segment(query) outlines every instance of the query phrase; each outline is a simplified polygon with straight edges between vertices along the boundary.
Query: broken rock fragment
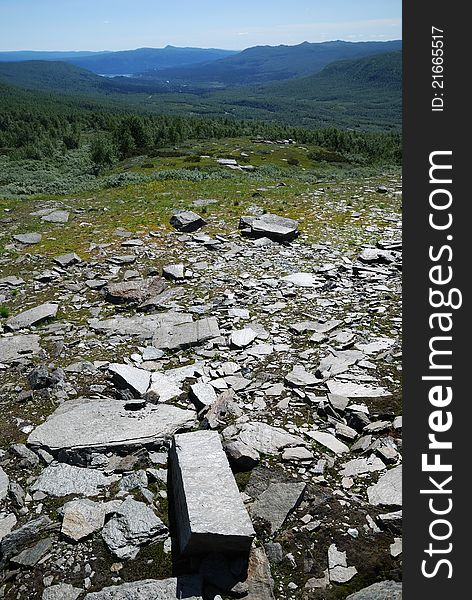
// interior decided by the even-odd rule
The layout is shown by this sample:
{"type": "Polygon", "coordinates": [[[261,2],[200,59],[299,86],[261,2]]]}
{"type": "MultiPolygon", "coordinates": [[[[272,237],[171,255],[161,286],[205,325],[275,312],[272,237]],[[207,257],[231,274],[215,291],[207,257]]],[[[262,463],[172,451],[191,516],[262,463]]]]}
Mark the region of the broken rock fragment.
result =
{"type": "Polygon", "coordinates": [[[128,497],[116,511],[115,515],[111,518],[102,530],[102,536],[108,547],[118,558],[125,559],[135,558],[139,551],[140,547],[146,544],[162,541],[168,536],[168,529],[161,520],[157,517],[152,509],[141,502],[136,501],[132,497],[128,497]]]}

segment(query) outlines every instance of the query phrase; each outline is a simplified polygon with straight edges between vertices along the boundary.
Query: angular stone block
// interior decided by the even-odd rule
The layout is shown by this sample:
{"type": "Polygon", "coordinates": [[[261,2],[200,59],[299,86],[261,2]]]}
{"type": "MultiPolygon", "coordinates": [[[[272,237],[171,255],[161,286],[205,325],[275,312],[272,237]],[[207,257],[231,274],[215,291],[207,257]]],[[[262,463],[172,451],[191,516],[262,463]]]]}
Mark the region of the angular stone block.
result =
{"type": "Polygon", "coordinates": [[[217,432],[198,431],[193,433],[175,435],[171,450],[170,459],[175,511],[180,549],[185,554],[199,554],[209,552],[249,552],[255,534],[251,521],[244,505],[217,432]]]}

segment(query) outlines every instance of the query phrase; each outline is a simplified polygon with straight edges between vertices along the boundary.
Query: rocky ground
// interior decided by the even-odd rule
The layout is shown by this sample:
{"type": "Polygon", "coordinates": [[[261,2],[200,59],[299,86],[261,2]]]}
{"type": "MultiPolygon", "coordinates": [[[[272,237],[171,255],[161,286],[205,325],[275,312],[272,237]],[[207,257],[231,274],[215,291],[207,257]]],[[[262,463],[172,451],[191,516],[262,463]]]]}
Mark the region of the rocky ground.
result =
{"type": "MultiPolygon", "coordinates": [[[[401,598],[401,432],[401,228],[399,179],[350,183],[331,191],[320,185],[300,196],[301,235],[296,239],[286,230],[265,229],[257,191],[245,209],[242,233],[236,220],[225,219],[216,200],[194,199],[186,208],[203,215],[212,207],[208,224],[174,216],[173,226],[127,230],[115,215],[111,235],[93,240],[84,255],[80,223],[94,220],[75,200],[49,200],[13,206],[1,216],[4,252],[0,257],[0,298],[3,316],[0,343],[1,412],[0,435],[0,597],[11,599],[211,598],[357,600],[401,598]],[[195,431],[218,431],[256,535],[250,556],[210,552],[196,557],[178,553],[175,480],[169,474],[168,451],[175,433],[195,431]],[[331,235],[317,240],[308,233],[318,204],[343,214],[342,222],[330,224],[331,235]],[[42,247],[62,247],[61,234],[75,225],[77,250],[56,256],[42,247]],[[361,212],[352,207],[350,199],[364,204],[361,212]]],[[[207,470],[197,447],[203,477],[219,478],[210,455],[207,470]]]]}

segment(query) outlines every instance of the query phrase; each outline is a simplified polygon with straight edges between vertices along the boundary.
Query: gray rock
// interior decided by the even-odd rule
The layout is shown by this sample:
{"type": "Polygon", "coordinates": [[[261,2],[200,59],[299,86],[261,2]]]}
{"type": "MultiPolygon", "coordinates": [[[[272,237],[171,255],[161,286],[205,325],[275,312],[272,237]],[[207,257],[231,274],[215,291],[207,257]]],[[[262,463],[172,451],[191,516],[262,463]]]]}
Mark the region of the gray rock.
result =
{"type": "Polygon", "coordinates": [[[109,509],[108,504],[95,502],[88,499],[78,499],[66,503],[63,508],[63,519],[61,529],[61,533],[69,539],[77,542],[87,537],[104,526],[105,521],[105,517],[109,509]]]}
{"type": "Polygon", "coordinates": [[[340,474],[344,477],[350,477],[365,473],[379,471],[385,469],[385,465],[382,460],[381,460],[373,455],[370,458],[354,459],[345,464],[340,474]]]}
{"type": "Polygon", "coordinates": [[[54,526],[51,520],[46,516],[41,516],[37,518],[29,521],[19,528],[14,530],[2,539],[0,545],[0,563],[14,555],[32,540],[41,533],[50,529],[54,526]]]}
{"type": "Polygon", "coordinates": [[[225,449],[230,463],[234,470],[239,471],[248,471],[255,467],[259,462],[260,458],[258,452],[240,441],[234,441],[225,445],[225,449]]]}
{"type": "Polygon", "coordinates": [[[347,596],[346,600],[402,600],[402,583],[387,580],[373,584],[353,594],[347,596]]]}
{"type": "Polygon", "coordinates": [[[215,429],[223,425],[228,418],[235,417],[239,417],[242,415],[242,411],[235,400],[236,397],[233,389],[223,391],[208,409],[203,420],[203,426],[211,429],[215,429]]]}
{"type": "Polygon", "coordinates": [[[109,549],[120,559],[133,559],[138,554],[140,547],[147,544],[164,540],[168,534],[168,529],[161,520],[157,517],[152,509],[145,504],[128,497],[117,510],[115,515],[108,521],[102,531],[102,536],[109,549]]]}
{"type": "Polygon", "coordinates": [[[89,324],[92,329],[101,333],[115,334],[124,336],[137,337],[145,339],[151,339],[157,327],[160,325],[161,319],[160,315],[137,315],[132,317],[118,316],[103,320],[95,319],[90,319],[89,324]]]}
{"type": "Polygon", "coordinates": [[[337,549],[335,544],[331,544],[328,550],[328,569],[330,581],[337,583],[346,583],[357,574],[357,569],[354,567],[348,567],[347,564],[346,552],[342,552],[337,549]]]}
{"type": "Polygon", "coordinates": [[[40,352],[41,348],[39,344],[40,340],[40,336],[31,334],[32,335],[20,335],[1,337],[0,340],[0,363],[8,363],[17,361],[29,355],[34,355],[40,352]]]}
{"type": "Polygon", "coordinates": [[[16,524],[17,520],[14,513],[10,513],[5,516],[0,516],[0,543],[4,537],[8,535],[16,524]]]}
{"type": "Polygon", "coordinates": [[[241,425],[239,429],[238,439],[258,452],[265,454],[276,454],[282,449],[291,446],[298,446],[305,445],[304,441],[301,437],[290,434],[280,428],[271,426],[265,423],[259,422],[249,422],[241,425]]]}
{"type": "Polygon", "coordinates": [[[306,487],[306,483],[273,483],[257,498],[251,509],[251,516],[262,519],[270,524],[272,534],[282,527],[288,515],[298,506],[302,499],[306,487]]]}
{"type": "Polygon", "coordinates": [[[80,264],[83,260],[75,253],[69,253],[54,257],[54,262],[63,268],[67,268],[68,267],[76,264],[80,264]]]}
{"type": "Polygon", "coordinates": [[[26,245],[32,245],[36,244],[40,242],[42,238],[42,235],[38,233],[27,233],[25,234],[18,234],[13,236],[14,240],[26,245]]]}
{"type": "Polygon", "coordinates": [[[304,272],[296,272],[286,276],[282,277],[281,280],[290,283],[298,287],[306,287],[308,288],[315,287],[317,282],[316,276],[312,273],[304,272]]]}
{"type": "Polygon", "coordinates": [[[10,559],[12,563],[22,566],[31,567],[35,566],[39,561],[49,550],[52,546],[53,539],[47,538],[39,541],[31,547],[24,550],[20,553],[10,559]]]}
{"type": "Polygon", "coordinates": [[[185,278],[185,269],[183,263],[175,264],[167,265],[163,266],[162,273],[163,271],[163,276],[170,280],[179,280],[185,278]]]}
{"type": "Polygon", "coordinates": [[[9,484],[9,479],[7,475],[4,470],[0,466],[0,501],[7,497],[8,492],[9,484]]]}
{"type": "Polygon", "coordinates": [[[231,346],[238,348],[244,348],[252,343],[257,336],[257,333],[253,329],[249,328],[245,328],[241,330],[233,331],[230,336],[230,342],[231,346]]]}
{"type": "Polygon", "coordinates": [[[171,476],[173,484],[179,543],[181,551],[188,554],[211,552],[244,552],[250,549],[255,533],[241,497],[221,444],[218,432],[199,431],[191,433],[175,435],[170,455],[171,463],[171,476]]]}
{"type": "Polygon", "coordinates": [[[382,397],[391,395],[389,391],[381,387],[374,387],[351,382],[333,381],[327,381],[327,383],[329,390],[333,394],[346,396],[349,398],[358,397],[362,398],[375,397],[382,397]]]}
{"type": "Polygon", "coordinates": [[[69,211],[57,210],[59,211],[54,211],[48,214],[41,217],[41,220],[48,222],[55,223],[67,223],[69,219],[69,211]]]}
{"type": "Polygon", "coordinates": [[[125,387],[131,390],[136,396],[143,396],[147,391],[149,387],[151,379],[151,372],[125,364],[112,363],[109,367],[109,370],[112,375],[114,383],[121,388],[125,387]]]}
{"type": "Polygon", "coordinates": [[[364,263],[371,264],[389,264],[395,261],[395,256],[391,251],[372,248],[365,248],[359,256],[359,260],[364,263]]]}
{"type": "Polygon", "coordinates": [[[212,406],[217,400],[217,396],[215,391],[213,387],[209,384],[198,382],[190,386],[190,397],[191,399],[199,410],[203,408],[212,406]]]}
{"type": "Polygon", "coordinates": [[[113,303],[118,304],[126,303],[131,304],[139,304],[144,302],[149,299],[162,293],[166,287],[166,282],[159,277],[152,277],[145,279],[140,279],[129,281],[108,284],[104,290],[106,300],[113,303]]]}
{"type": "Polygon", "coordinates": [[[50,371],[46,365],[41,365],[36,367],[26,376],[30,387],[33,390],[49,388],[55,386],[64,379],[64,372],[60,369],[50,371]]]}
{"type": "Polygon", "coordinates": [[[42,600],[76,600],[83,593],[82,589],[73,587],[72,585],[68,584],[61,583],[56,585],[51,586],[45,589],[42,594],[42,600]]]}
{"type": "Polygon", "coordinates": [[[380,477],[377,483],[367,489],[367,493],[370,504],[374,505],[397,506],[402,506],[402,464],[388,471],[380,477]]]}
{"type": "Polygon", "coordinates": [[[58,309],[58,304],[45,303],[14,316],[8,319],[5,324],[5,327],[10,330],[15,331],[20,329],[27,328],[42,321],[49,318],[53,318],[56,316],[58,309]]]}
{"type": "Polygon", "coordinates": [[[15,276],[9,276],[1,278],[0,279],[0,287],[8,286],[9,287],[17,287],[22,285],[25,283],[23,279],[15,276]]]}
{"type": "Polygon", "coordinates": [[[296,387],[302,387],[315,385],[320,383],[320,380],[314,375],[308,372],[303,366],[299,365],[294,365],[292,371],[285,376],[285,381],[289,384],[296,387]]]}
{"type": "Polygon", "coordinates": [[[245,600],[274,600],[274,593],[273,595],[274,583],[271,574],[269,562],[263,548],[259,547],[253,547],[250,551],[248,573],[246,583],[248,587],[248,593],[244,596],[245,600]]]}
{"type": "Polygon", "coordinates": [[[31,492],[40,491],[52,496],[59,497],[66,496],[72,494],[83,496],[95,496],[101,493],[104,488],[108,486],[119,478],[116,476],[106,476],[98,470],[79,467],[65,463],[53,463],[44,469],[37,480],[31,487],[31,492]]]}
{"type": "Polygon", "coordinates": [[[337,439],[336,437],[329,433],[320,431],[311,431],[306,434],[318,443],[324,446],[336,454],[341,454],[349,451],[349,447],[345,444],[337,439]]]}
{"type": "Polygon", "coordinates": [[[304,461],[313,461],[314,457],[313,453],[304,447],[295,447],[293,448],[286,448],[282,456],[282,460],[287,461],[293,462],[304,461]]]}
{"type": "Polygon", "coordinates": [[[98,592],[88,593],[83,600],[175,600],[179,598],[187,600],[202,600],[201,578],[196,576],[180,576],[180,577],[161,580],[146,580],[133,582],[105,588],[98,592]]]}
{"type": "Polygon", "coordinates": [[[240,219],[239,227],[243,232],[252,237],[258,238],[263,237],[280,242],[293,240],[299,235],[298,226],[298,222],[292,219],[285,218],[274,214],[267,213],[256,217],[250,216],[242,216],[240,219]]]}
{"type": "Polygon", "coordinates": [[[183,211],[176,211],[170,220],[171,225],[172,225],[178,230],[184,232],[192,232],[196,231],[205,225],[206,225],[206,221],[200,216],[194,212],[182,210],[183,211]]]}
{"type": "Polygon", "coordinates": [[[147,404],[140,410],[126,410],[126,402],[110,399],[92,400],[83,398],[65,402],[43,423],[29,435],[28,444],[54,450],[73,448],[109,448],[123,446],[133,446],[167,441],[175,432],[192,428],[196,421],[196,412],[162,404],[157,405],[147,404]]]}
{"type": "Polygon", "coordinates": [[[164,403],[173,400],[179,399],[186,395],[180,384],[179,380],[166,372],[153,372],[151,379],[151,384],[148,391],[147,397],[148,401],[164,403]]]}
{"type": "Polygon", "coordinates": [[[157,348],[161,349],[174,350],[197,345],[206,341],[220,336],[220,332],[217,319],[215,317],[211,317],[188,323],[190,322],[175,325],[173,324],[164,324],[157,329],[153,338],[153,345],[157,348]]]}

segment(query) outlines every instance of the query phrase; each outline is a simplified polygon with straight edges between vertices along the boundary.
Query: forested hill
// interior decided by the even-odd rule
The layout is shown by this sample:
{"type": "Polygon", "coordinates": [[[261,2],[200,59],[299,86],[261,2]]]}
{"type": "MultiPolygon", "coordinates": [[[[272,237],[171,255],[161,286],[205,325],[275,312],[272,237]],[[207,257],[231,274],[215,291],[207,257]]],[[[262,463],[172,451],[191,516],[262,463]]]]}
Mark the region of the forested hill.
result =
{"type": "Polygon", "coordinates": [[[374,89],[390,91],[395,101],[401,97],[402,83],[402,52],[390,52],[353,60],[337,61],[328,65],[320,72],[314,75],[289,81],[269,85],[263,90],[268,96],[290,96],[296,99],[323,99],[328,96],[332,98],[349,97],[354,90],[366,94],[372,93],[374,89]]]}
{"type": "Polygon", "coordinates": [[[159,72],[146,74],[150,77],[173,81],[179,81],[191,84],[236,85],[255,84],[264,82],[285,80],[314,74],[320,71],[328,64],[343,59],[352,59],[374,54],[401,50],[401,41],[377,42],[360,42],[356,43],[340,41],[333,42],[313,43],[305,42],[295,46],[258,46],[247,49],[238,54],[209,63],[170,69],[165,69],[159,72]]]}
{"type": "Polygon", "coordinates": [[[11,85],[38,90],[48,90],[69,93],[83,92],[88,93],[105,89],[107,80],[86,70],[64,62],[44,61],[26,61],[22,62],[0,62],[0,81],[11,85]]]}

